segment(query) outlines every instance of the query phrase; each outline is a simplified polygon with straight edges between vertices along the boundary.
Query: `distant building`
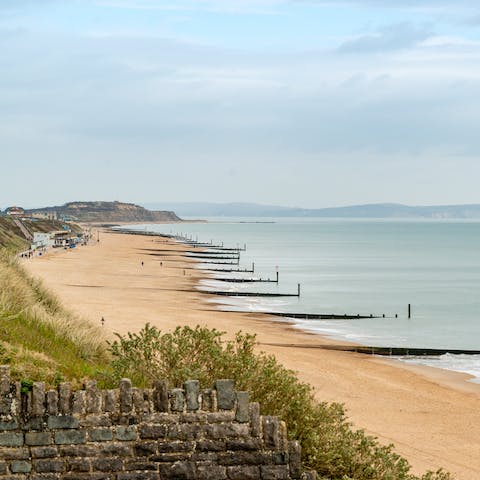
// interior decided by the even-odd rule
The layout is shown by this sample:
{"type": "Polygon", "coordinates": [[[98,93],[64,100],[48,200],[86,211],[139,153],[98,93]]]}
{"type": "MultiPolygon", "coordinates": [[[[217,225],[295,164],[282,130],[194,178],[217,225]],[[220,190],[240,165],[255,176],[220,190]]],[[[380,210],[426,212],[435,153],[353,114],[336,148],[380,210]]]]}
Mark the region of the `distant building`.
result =
{"type": "Polygon", "coordinates": [[[13,207],[8,207],[5,212],[7,215],[14,216],[25,216],[25,211],[23,208],[15,206],[11,206],[13,207]]]}

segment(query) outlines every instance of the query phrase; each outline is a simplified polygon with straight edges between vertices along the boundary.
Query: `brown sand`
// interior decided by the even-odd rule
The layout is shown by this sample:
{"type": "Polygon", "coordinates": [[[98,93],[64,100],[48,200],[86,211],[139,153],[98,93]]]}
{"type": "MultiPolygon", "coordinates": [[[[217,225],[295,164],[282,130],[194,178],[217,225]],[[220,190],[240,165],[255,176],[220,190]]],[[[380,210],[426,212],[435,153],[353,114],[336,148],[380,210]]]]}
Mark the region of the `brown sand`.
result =
{"type": "Polygon", "coordinates": [[[458,479],[479,480],[480,473],[480,386],[467,382],[468,376],[424,367],[406,367],[396,362],[351,353],[292,347],[288,343],[316,345],[336,342],[299,331],[282,322],[268,321],[267,317],[253,314],[227,313],[215,311],[213,305],[204,301],[211,297],[192,291],[199,278],[206,275],[192,268],[183,257],[175,256],[182,247],[159,238],[108,233],[101,233],[101,243],[68,251],[54,252],[42,258],[24,262],[30,271],[44,280],[47,286],[53,289],[68,307],[96,323],[104,316],[106,335],[138,330],[147,322],[166,331],[178,325],[204,325],[224,331],[230,336],[239,330],[257,334],[262,350],[273,353],[286,366],[298,372],[300,377],[314,386],[319,400],[343,402],[354,425],[376,436],[384,443],[395,443],[397,451],[408,459],[416,473],[442,466],[456,474],[458,479]],[[170,249],[170,256],[159,257],[157,249],[170,249]],[[280,344],[284,346],[272,346],[267,344],[280,344]]]}

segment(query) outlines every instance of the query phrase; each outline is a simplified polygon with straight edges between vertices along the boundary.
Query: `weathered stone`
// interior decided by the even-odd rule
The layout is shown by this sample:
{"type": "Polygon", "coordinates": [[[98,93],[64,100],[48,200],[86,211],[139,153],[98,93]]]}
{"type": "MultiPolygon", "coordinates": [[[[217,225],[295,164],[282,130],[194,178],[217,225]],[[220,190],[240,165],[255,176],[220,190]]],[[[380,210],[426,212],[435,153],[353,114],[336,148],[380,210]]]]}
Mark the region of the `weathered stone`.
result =
{"type": "Polygon", "coordinates": [[[83,417],[79,419],[79,425],[82,427],[107,427],[112,426],[112,416],[108,414],[103,413],[101,414],[91,414],[87,416],[83,417]]]}
{"type": "Polygon", "coordinates": [[[16,460],[11,463],[10,468],[11,472],[14,473],[29,473],[32,469],[32,463],[28,461],[16,460]]]}
{"type": "Polygon", "coordinates": [[[106,390],[102,392],[103,411],[108,412],[115,412],[117,408],[118,398],[118,391],[114,390],[106,390]]]}
{"type": "MultiPolygon", "coordinates": [[[[60,480],[115,480],[116,476],[109,473],[89,473],[75,472],[71,472],[62,475],[60,480]]],[[[31,480],[46,480],[43,476],[36,479],[31,480]]],[[[59,477],[54,477],[57,478],[59,477]]]]}
{"type": "Polygon", "coordinates": [[[19,428],[19,426],[18,422],[14,419],[13,420],[7,421],[0,421],[0,431],[6,431],[15,430],[19,428]]]}
{"type": "Polygon", "coordinates": [[[217,394],[217,403],[218,409],[223,410],[232,410],[234,407],[235,399],[234,384],[233,380],[227,379],[223,379],[215,381],[215,386],[217,394]]]}
{"type": "Polygon", "coordinates": [[[180,423],[207,423],[207,414],[202,412],[188,412],[186,413],[181,413],[179,419],[180,423]]]}
{"type": "Polygon", "coordinates": [[[210,412],[215,412],[217,409],[217,400],[216,391],[212,389],[203,389],[201,395],[201,406],[202,410],[210,412]]]}
{"type": "Polygon", "coordinates": [[[235,412],[231,411],[222,411],[220,412],[214,412],[208,413],[206,414],[207,418],[207,423],[216,423],[233,422],[235,418],[235,412]]]}
{"type": "Polygon", "coordinates": [[[242,438],[238,439],[234,438],[226,441],[226,449],[234,451],[238,450],[249,451],[262,450],[263,446],[261,439],[257,438],[242,438]]]}
{"type": "Polygon", "coordinates": [[[73,396],[72,409],[72,413],[78,415],[84,415],[86,412],[86,392],[82,390],[81,390],[73,392],[73,396]]]}
{"type": "Polygon", "coordinates": [[[0,433],[0,446],[12,447],[21,446],[24,444],[24,437],[22,433],[17,433],[9,432],[7,433],[0,433]]]}
{"type": "Polygon", "coordinates": [[[111,472],[122,470],[122,460],[119,458],[100,458],[92,460],[91,464],[94,471],[111,472]]]}
{"type": "MultiPolygon", "coordinates": [[[[146,472],[129,472],[119,473],[117,476],[117,480],[160,480],[160,476],[158,472],[154,472],[148,471],[146,472]]],[[[163,476],[162,479],[163,480],[163,476]]]]}
{"type": "Polygon", "coordinates": [[[158,471],[159,465],[158,467],[158,463],[154,462],[146,461],[139,461],[135,459],[136,460],[129,460],[125,462],[124,467],[125,465],[125,470],[130,471],[158,471]]]}
{"type": "Polygon", "coordinates": [[[23,447],[19,448],[20,447],[12,448],[4,447],[0,447],[0,458],[3,460],[29,460],[29,452],[28,448],[23,447]]]}
{"type": "Polygon", "coordinates": [[[65,471],[65,461],[60,459],[43,459],[39,460],[34,460],[34,468],[37,473],[60,473],[65,471]]]}
{"type": "Polygon", "coordinates": [[[89,459],[79,458],[81,459],[73,458],[69,458],[71,459],[67,459],[67,470],[73,472],[90,472],[91,468],[91,464],[89,459]]]}
{"type": "Polygon", "coordinates": [[[47,420],[47,424],[48,428],[53,429],[74,429],[78,428],[79,424],[78,418],[68,415],[62,415],[60,416],[49,416],[47,420]]]}
{"type": "Polygon", "coordinates": [[[226,471],[226,467],[224,467],[212,464],[205,465],[197,465],[197,476],[198,480],[223,480],[227,479],[226,471]]]}
{"type": "Polygon", "coordinates": [[[197,441],[196,446],[197,450],[199,451],[218,452],[222,452],[226,450],[226,442],[223,440],[213,440],[201,439],[197,441]]]}
{"type": "Polygon", "coordinates": [[[261,478],[260,473],[260,469],[255,466],[232,466],[227,468],[227,473],[228,479],[235,480],[257,480],[261,478]]]}
{"type": "Polygon", "coordinates": [[[144,393],[142,389],[136,388],[132,388],[132,396],[133,406],[136,413],[140,413],[140,414],[144,412],[144,393]]]}
{"type": "Polygon", "coordinates": [[[255,402],[249,404],[250,427],[252,436],[257,437],[261,437],[262,433],[261,422],[260,411],[260,407],[259,403],[255,402]]]}
{"type": "Polygon", "coordinates": [[[95,445],[88,445],[78,444],[70,445],[62,445],[58,447],[60,456],[67,457],[92,457],[103,453],[102,449],[95,445]]]}
{"type": "Polygon", "coordinates": [[[25,444],[31,446],[44,446],[48,445],[52,443],[52,433],[46,431],[44,432],[27,432],[25,435],[25,444]]]}
{"type": "Polygon", "coordinates": [[[269,416],[264,416],[263,419],[263,428],[264,442],[266,447],[275,449],[279,448],[280,441],[279,432],[279,421],[277,417],[269,416]]]}
{"type": "Polygon", "coordinates": [[[0,473],[1,475],[5,475],[7,472],[8,471],[7,467],[7,463],[2,461],[0,461],[0,473]]]}
{"type": "Polygon", "coordinates": [[[85,386],[86,408],[86,414],[93,413],[100,413],[102,404],[102,394],[98,390],[96,381],[93,380],[86,382],[85,386]]]}
{"type": "Polygon", "coordinates": [[[297,441],[291,441],[288,448],[289,454],[289,460],[290,476],[294,479],[299,479],[301,475],[302,471],[301,466],[301,444],[297,441]]]}
{"type": "Polygon", "coordinates": [[[40,446],[36,447],[31,447],[30,451],[31,453],[31,457],[34,458],[52,458],[58,456],[58,447],[54,446],[40,446]]]}
{"type": "Polygon", "coordinates": [[[198,380],[190,380],[185,382],[184,383],[185,394],[186,400],[186,405],[187,411],[197,411],[200,407],[199,402],[200,386],[198,380]]]}
{"type": "Polygon", "coordinates": [[[168,385],[167,381],[163,380],[158,380],[154,382],[153,398],[153,402],[155,411],[160,412],[168,412],[169,408],[168,385]]]}
{"type": "Polygon", "coordinates": [[[31,416],[35,417],[39,416],[43,416],[45,412],[45,382],[34,382],[32,387],[31,398],[31,407],[30,412],[31,416]]]}
{"type": "Polygon", "coordinates": [[[66,415],[71,413],[71,391],[69,383],[64,382],[59,384],[58,391],[58,398],[59,396],[58,405],[59,413],[66,415]]]}
{"type": "Polygon", "coordinates": [[[132,392],[132,385],[130,379],[122,379],[119,386],[120,404],[120,409],[121,413],[131,413],[133,405],[132,392]]]}
{"type": "Polygon", "coordinates": [[[157,453],[158,451],[158,444],[155,442],[139,442],[134,445],[134,454],[136,457],[140,457],[149,456],[157,453]]]}
{"type": "Polygon", "coordinates": [[[49,415],[58,415],[58,392],[54,390],[49,390],[46,395],[46,410],[49,415]]]}
{"type": "Polygon", "coordinates": [[[236,393],[237,404],[235,420],[241,423],[246,423],[250,421],[249,414],[249,393],[244,391],[240,391],[236,393]]]}
{"type": "Polygon", "coordinates": [[[261,466],[260,468],[262,480],[290,480],[289,471],[288,466],[261,466]]]}
{"type": "Polygon", "coordinates": [[[183,412],[185,404],[184,390],[177,388],[170,391],[170,407],[173,412],[183,412]]]}
{"type": "Polygon", "coordinates": [[[224,439],[232,437],[247,437],[249,433],[248,425],[244,424],[232,423],[220,423],[216,424],[206,425],[204,429],[202,429],[206,438],[217,439],[224,439]]]}
{"type": "Polygon", "coordinates": [[[265,451],[246,452],[238,451],[233,452],[222,452],[218,453],[218,464],[223,465],[229,466],[248,465],[271,465],[272,461],[272,456],[271,452],[265,451]]]}
{"type": "Polygon", "coordinates": [[[73,430],[59,430],[55,432],[55,444],[63,445],[68,444],[72,445],[85,443],[85,431],[73,430]]]}
{"type": "Polygon", "coordinates": [[[177,462],[172,464],[164,464],[160,465],[160,472],[162,480],[166,479],[185,480],[196,479],[196,465],[192,462],[177,462]]]}
{"type": "Polygon", "coordinates": [[[139,433],[141,439],[164,439],[167,434],[167,425],[157,425],[143,424],[139,426],[139,433]]]}
{"type": "Polygon", "coordinates": [[[5,396],[9,394],[10,392],[10,370],[9,366],[5,365],[1,365],[0,368],[0,396],[5,396]]]}
{"type": "Polygon", "coordinates": [[[88,430],[88,440],[92,442],[102,442],[109,441],[113,440],[113,431],[107,428],[97,428],[95,429],[88,430]]]}
{"type": "Polygon", "coordinates": [[[133,448],[129,445],[124,443],[110,442],[102,443],[98,444],[97,449],[97,455],[99,451],[101,455],[108,456],[133,456],[133,448]]]}
{"type": "Polygon", "coordinates": [[[137,430],[135,426],[118,426],[116,429],[115,438],[120,441],[129,441],[136,440],[137,438],[137,430]]]}

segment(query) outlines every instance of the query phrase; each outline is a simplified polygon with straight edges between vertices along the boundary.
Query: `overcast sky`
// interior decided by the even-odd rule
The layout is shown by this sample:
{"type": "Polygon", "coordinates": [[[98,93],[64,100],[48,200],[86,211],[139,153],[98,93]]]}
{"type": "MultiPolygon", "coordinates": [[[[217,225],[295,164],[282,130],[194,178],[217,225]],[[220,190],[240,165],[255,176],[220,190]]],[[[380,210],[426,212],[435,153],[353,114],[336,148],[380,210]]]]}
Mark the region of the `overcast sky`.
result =
{"type": "Polygon", "coordinates": [[[319,207],[376,202],[419,204],[480,203],[480,3],[476,0],[262,0],[0,0],[0,208],[13,204],[40,206],[78,200],[255,202],[293,206],[319,207]]]}

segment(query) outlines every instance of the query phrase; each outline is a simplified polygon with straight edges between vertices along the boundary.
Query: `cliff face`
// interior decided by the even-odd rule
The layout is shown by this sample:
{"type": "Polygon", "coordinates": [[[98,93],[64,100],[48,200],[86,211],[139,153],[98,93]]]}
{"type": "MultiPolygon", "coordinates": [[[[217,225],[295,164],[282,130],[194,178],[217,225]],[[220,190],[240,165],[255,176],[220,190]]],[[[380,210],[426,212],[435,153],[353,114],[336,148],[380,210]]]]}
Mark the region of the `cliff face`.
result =
{"type": "Polygon", "coordinates": [[[118,202],[71,202],[62,206],[50,207],[40,209],[30,210],[29,213],[33,213],[46,214],[54,212],[63,217],[68,217],[74,220],[82,222],[159,222],[182,221],[174,212],[166,211],[151,211],[134,204],[118,202]]]}

